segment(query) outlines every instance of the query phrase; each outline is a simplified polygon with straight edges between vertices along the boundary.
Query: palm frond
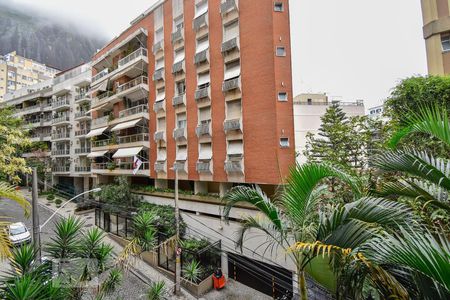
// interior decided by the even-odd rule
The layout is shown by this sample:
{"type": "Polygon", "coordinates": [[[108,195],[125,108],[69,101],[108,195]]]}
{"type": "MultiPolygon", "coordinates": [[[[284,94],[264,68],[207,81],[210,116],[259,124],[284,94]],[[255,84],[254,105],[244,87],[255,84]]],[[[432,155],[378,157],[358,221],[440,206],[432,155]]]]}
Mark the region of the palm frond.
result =
{"type": "Polygon", "coordinates": [[[0,198],[6,198],[11,200],[15,202],[20,205],[23,209],[25,214],[25,216],[29,217],[31,205],[30,204],[20,191],[17,191],[15,187],[6,182],[0,181],[0,198]]]}
{"type": "Polygon", "coordinates": [[[421,107],[418,112],[411,112],[409,116],[406,117],[407,126],[401,129],[393,135],[389,143],[389,147],[395,148],[404,137],[413,133],[425,133],[439,139],[448,145],[450,145],[450,124],[448,112],[445,108],[437,105],[431,107],[421,107]]]}

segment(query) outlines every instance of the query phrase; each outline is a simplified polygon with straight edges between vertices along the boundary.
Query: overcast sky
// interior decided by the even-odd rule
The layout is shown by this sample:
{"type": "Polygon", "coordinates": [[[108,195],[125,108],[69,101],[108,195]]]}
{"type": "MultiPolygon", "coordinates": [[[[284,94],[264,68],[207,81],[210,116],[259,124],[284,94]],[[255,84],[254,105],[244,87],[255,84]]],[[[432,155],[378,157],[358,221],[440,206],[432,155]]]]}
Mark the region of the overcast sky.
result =
{"type": "MultiPolygon", "coordinates": [[[[367,107],[380,104],[400,79],[418,74],[426,74],[426,60],[425,47],[422,35],[422,25],[420,0],[290,0],[293,68],[294,94],[305,92],[324,92],[335,98],[345,100],[364,99],[367,107]]],[[[101,33],[110,38],[114,37],[128,26],[129,22],[153,4],[156,0],[133,0],[127,1],[101,0],[9,0],[8,3],[24,4],[28,7],[43,10],[64,20],[81,23],[92,31],[101,33]]]]}

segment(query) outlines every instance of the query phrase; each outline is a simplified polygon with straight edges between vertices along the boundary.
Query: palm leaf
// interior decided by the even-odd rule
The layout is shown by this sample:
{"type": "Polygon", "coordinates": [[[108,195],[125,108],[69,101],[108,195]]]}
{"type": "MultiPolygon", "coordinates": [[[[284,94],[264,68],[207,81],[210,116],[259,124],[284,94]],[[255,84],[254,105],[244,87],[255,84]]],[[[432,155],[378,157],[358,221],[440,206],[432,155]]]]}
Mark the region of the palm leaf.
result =
{"type": "Polygon", "coordinates": [[[21,192],[16,190],[15,186],[8,184],[10,183],[0,181],[0,198],[6,198],[11,200],[15,202],[20,205],[23,209],[26,216],[28,217],[30,212],[30,204],[27,200],[22,194],[21,192]]]}

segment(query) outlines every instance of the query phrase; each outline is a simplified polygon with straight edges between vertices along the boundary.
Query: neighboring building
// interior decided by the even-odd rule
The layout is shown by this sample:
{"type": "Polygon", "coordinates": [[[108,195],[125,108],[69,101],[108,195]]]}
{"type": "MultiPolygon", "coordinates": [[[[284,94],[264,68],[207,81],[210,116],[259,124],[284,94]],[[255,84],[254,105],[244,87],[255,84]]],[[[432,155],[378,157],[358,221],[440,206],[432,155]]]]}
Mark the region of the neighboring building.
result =
{"type": "Polygon", "coordinates": [[[28,86],[34,85],[38,83],[54,77],[58,70],[24,57],[17,55],[15,51],[0,57],[0,102],[3,102],[5,93],[16,91],[28,86]]]}
{"type": "Polygon", "coordinates": [[[86,136],[90,128],[90,99],[87,94],[91,78],[91,69],[89,65],[82,65],[58,74],[55,78],[5,95],[5,104],[16,107],[17,115],[22,117],[31,129],[31,138],[33,142],[43,142],[46,146],[39,147],[48,150],[24,154],[25,159],[42,159],[51,170],[53,186],[72,194],[76,194],[88,189],[92,184],[90,168],[90,160],[86,157],[90,152],[90,143],[86,136]]]}
{"type": "Polygon", "coordinates": [[[306,158],[303,153],[306,148],[306,136],[308,132],[310,132],[316,135],[319,131],[321,124],[321,118],[325,113],[329,106],[335,103],[339,103],[339,104],[348,117],[357,116],[365,116],[365,110],[363,100],[358,100],[354,102],[330,101],[326,94],[300,94],[294,98],[294,117],[295,139],[295,146],[297,157],[297,162],[301,164],[306,162],[306,158]]]}
{"type": "Polygon", "coordinates": [[[423,33],[426,45],[428,69],[429,74],[434,75],[445,75],[450,74],[450,9],[449,0],[421,0],[423,20],[423,33]]]}
{"type": "Polygon", "coordinates": [[[382,118],[384,110],[384,105],[380,105],[378,106],[372,107],[368,109],[368,115],[370,118],[377,119],[382,118]]]}

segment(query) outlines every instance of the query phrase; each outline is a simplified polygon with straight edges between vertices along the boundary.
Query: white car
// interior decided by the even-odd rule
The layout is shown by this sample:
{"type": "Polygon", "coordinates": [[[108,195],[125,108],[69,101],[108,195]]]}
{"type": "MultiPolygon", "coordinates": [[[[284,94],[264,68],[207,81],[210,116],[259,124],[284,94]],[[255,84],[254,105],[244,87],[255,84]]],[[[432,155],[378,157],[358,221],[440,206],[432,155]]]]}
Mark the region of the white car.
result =
{"type": "Polygon", "coordinates": [[[19,246],[25,244],[27,244],[31,242],[31,235],[25,224],[21,222],[17,222],[17,223],[10,224],[8,227],[8,233],[10,241],[13,247],[14,246],[19,246]]]}

